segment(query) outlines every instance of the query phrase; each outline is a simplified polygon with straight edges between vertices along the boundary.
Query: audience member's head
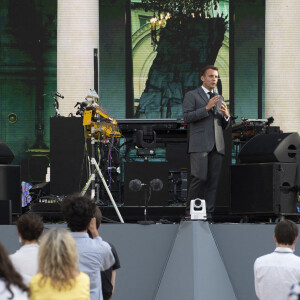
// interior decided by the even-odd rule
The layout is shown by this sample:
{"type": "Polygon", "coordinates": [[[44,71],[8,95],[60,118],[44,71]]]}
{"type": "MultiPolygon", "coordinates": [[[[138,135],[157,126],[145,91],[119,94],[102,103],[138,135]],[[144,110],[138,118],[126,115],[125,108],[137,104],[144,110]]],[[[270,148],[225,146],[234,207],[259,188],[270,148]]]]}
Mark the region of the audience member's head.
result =
{"type": "Polygon", "coordinates": [[[294,244],[296,242],[298,234],[298,228],[296,224],[293,221],[289,220],[283,220],[278,223],[275,228],[275,240],[277,244],[285,245],[289,245],[290,246],[294,244]]]}
{"type": "Polygon", "coordinates": [[[61,209],[64,217],[71,231],[76,232],[85,231],[88,227],[92,217],[94,217],[95,213],[95,205],[89,197],[83,196],[79,194],[74,194],[76,195],[71,195],[66,197],[62,202],[61,209]]]}
{"type": "Polygon", "coordinates": [[[29,292],[29,288],[23,283],[23,280],[21,276],[15,269],[12,264],[10,260],[7,252],[1,243],[0,244],[0,279],[4,281],[6,286],[6,290],[11,294],[11,299],[14,299],[14,294],[12,290],[12,285],[16,286],[17,287],[21,290],[28,293],[29,292]]]}
{"type": "Polygon", "coordinates": [[[54,289],[60,290],[64,288],[72,288],[72,279],[75,278],[79,271],[78,269],[77,260],[78,257],[76,244],[70,233],[64,229],[60,229],[54,228],[47,232],[44,236],[40,244],[39,253],[39,273],[42,273],[41,282],[42,286],[47,279],[50,279],[51,285],[54,289]]]}
{"type": "Polygon", "coordinates": [[[40,237],[42,234],[44,229],[44,225],[41,217],[38,215],[34,213],[26,213],[28,214],[23,214],[18,220],[16,223],[19,235],[22,240],[23,243],[27,241],[32,242],[37,242],[40,237]]]}

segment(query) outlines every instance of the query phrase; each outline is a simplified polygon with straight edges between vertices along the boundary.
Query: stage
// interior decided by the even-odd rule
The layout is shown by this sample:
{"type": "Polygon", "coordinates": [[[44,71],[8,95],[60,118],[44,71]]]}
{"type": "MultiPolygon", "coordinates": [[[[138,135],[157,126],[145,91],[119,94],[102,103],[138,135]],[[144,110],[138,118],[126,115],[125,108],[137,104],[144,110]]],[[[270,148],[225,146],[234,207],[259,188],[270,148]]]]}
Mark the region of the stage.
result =
{"type": "MultiPolygon", "coordinates": [[[[149,300],[184,299],[202,299],[213,300],[217,299],[232,300],[255,300],[253,265],[256,258],[264,254],[272,252],[275,248],[273,238],[274,224],[263,223],[259,224],[224,223],[212,224],[202,221],[183,221],[175,224],[155,224],[146,226],[135,224],[102,224],[99,231],[100,235],[106,240],[114,244],[118,252],[121,264],[121,268],[117,272],[115,293],[113,299],[149,300]]],[[[2,225],[0,229],[0,240],[11,254],[20,247],[15,225],[2,225]]],[[[53,227],[66,227],[66,224],[45,224],[46,229],[53,227]]],[[[296,244],[296,254],[300,256],[300,251],[296,244]]]]}

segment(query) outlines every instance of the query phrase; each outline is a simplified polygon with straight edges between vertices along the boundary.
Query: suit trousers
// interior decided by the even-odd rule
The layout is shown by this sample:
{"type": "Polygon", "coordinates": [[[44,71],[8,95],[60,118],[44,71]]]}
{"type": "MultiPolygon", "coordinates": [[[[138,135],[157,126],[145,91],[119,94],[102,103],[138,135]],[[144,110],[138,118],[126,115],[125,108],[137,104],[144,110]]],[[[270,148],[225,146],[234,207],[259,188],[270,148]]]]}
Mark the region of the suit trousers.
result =
{"type": "Polygon", "coordinates": [[[216,198],[217,189],[220,177],[223,159],[223,155],[217,152],[215,147],[211,152],[195,153],[190,153],[190,168],[191,172],[189,188],[186,209],[186,215],[190,215],[190,201],[197,198],[204,199],[206,202],[206,209],[208,217],[210,217],[214,210],[216,198]]]}

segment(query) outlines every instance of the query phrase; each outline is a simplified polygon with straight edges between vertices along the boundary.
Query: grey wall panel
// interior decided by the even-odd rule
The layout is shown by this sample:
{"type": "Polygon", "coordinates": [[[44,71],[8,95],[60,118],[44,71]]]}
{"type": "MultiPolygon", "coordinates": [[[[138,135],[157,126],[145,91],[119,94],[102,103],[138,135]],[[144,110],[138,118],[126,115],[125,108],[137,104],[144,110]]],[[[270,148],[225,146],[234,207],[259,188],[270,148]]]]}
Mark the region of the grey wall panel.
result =
{"type": "Polygon", "coordinates": [[[17,230],[16,226],[12,225],[1,225],[0,228],[0,241],[9,253],[13,253],[20,248],[21,245],[20,244],[18,239],[17,230]]]}
{"type": "Polygon", "coordinates": [[[113,298],[115,300],[121,299],[140,300],[149,300],[153,298],[163,271],[169,252],[177,233],[179,224],[169,225],[163,225],[159,224],[146,226],[133,224],[115,225],[117,224],[104,224],[100,230],[100,233],[104,239],[112,243],[116,248],[120,259],[121,267],[117,272],[116,285],[116,289],[113,298]]]}
{"type": "Polygon", "coordinates": [[[275,224],[212,224],[211,229],[216,241],[222,257],[238,299],[241,300],[252,300],[257,299],[254,287],[254,276],[253,267],[255,259],[260,256],[274,251],[275,245],[273,238],[275,224]]]}
{"type": "MultiPolygon", "coordinates": [[[[271,252],[276,248],[273,239],[275,224],[210,224],[200,221],[192,221],[179,224],[164,225],[160,224],[146,226],[134,224],[102,224],[99,231],[102,238],[114,244],[120,257],[121,267],[117,272],[116,288],[113,300],[135,299],[152,300],[165,300],[200,299],[213,300],[218,299],[231,300],[235,299],[242,300],[255,300],[253,265],[257,257],[271,252]]],[[[10,254],[14,252],[20,247],[16,227],[12,225],[1,225],[0,230],[0,239],[10,254]]],[[[66,228],[66,224],[45,224],[46,230],[52,227],[61,227],[66,228]]],[[[300,256],[300,247],[296,246],[296,254],[300,256]]]]}
{"type": "MultiPolygon", "coordinates": [[[[153,298],[162,274],[170,249],[173,244],[179,226],[178,224],[164,225],[159,224],[155,225],[147,226],[132,224],[102,224],[99,230],[100,235],[103,239],[112,243],[116,248],[120,259],[121,267],[117,272],[116,287],[114,295],[114,299],[149,300],[153,298]]],[[[16,226],[11,225],[6,226],[0,226],[0,240],[3,244],[9,253],[14,253],[21,246],[18,240],[16,226]]],[[[55,227],[66,228],[66,224],[45,224],[45,230],[55,227]]]]}

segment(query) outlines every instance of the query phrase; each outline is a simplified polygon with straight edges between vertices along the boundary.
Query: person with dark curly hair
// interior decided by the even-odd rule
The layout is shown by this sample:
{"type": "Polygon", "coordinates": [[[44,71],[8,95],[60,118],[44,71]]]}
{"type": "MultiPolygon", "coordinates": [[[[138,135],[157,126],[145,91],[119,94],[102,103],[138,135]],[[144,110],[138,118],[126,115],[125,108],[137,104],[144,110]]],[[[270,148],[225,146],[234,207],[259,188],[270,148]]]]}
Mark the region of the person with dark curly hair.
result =
{"type": "Polygon", "coordinates": [[[61,210],[73,237],[76,243],[79,256],[79,270],[89,275],[90,279],[90,294],[91,300],[103,300],[100,272],[109,269],[114,264],[115,260],[110,247],[108,243],[102,240],[98,233],[96,225],[95,210],[95,205],[90,198],[77,194],[68,196],[62,201],[61,210]],[[92,234],[93,239],[89,238],[88,231],[92,234]]]}
{"type": "MultiPolygon", "coordinates": [[[[115,262],[112,267],[104,271],[101,271],[102,291],[104,300],[110,300],[114,292],[115,287],[116,275],[116,270],[120,268],[120,263],[118,255],[116,250],[114,246],[110,242],[109,244],[111,247],[112,252],[114,256],[115,262]]],[[[95,210],[96,226],[99,231],[102,219],[102,214],[100,209],[95,203],[95,210]]],[[[89,235],[92,237],[90,233],[89,231],[89,235]]]]}
{"type": "Polygon", "coordinates": [[[13,299],[18,300],[27,300],[28,298],[29,289],[23,282],[22,276],[16,271],[10,260],[7,252],[0,242],[0,299],[3,300],[13,299]]]}
{"type": "Polygon", "coordinates": [[[33,276],[37,273],[38,267],[39,238],[40,238],[44,230],[44,225],[42,219],[39,215],[32,213],[28,213],[21,216],[16,223],[18,232],[19,239],[22,245],[22,247],[9,257],[10,258],[15,268],[23,277],[24,283],[28,285],[31,278],[33,276]]]}

